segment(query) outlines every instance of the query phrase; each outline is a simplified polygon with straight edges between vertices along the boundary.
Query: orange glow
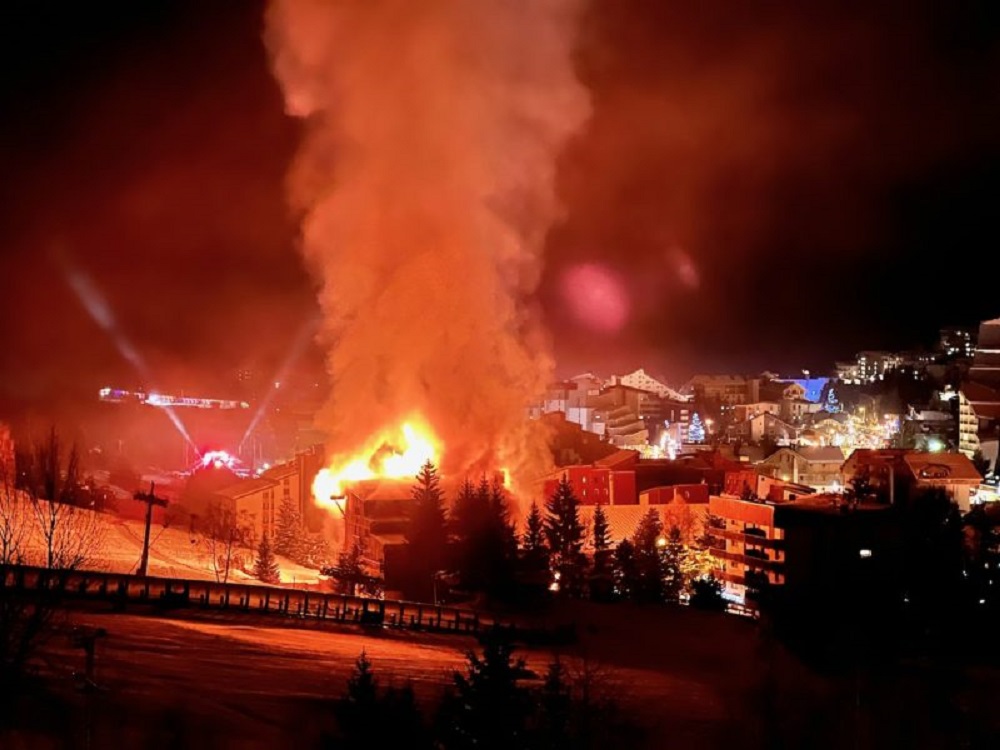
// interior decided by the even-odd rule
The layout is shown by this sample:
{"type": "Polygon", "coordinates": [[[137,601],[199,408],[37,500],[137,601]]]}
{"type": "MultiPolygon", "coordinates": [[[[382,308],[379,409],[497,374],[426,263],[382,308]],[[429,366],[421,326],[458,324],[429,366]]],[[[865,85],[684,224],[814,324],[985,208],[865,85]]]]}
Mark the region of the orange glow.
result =
{"type": "Polygon", "coordinates": [[[313,481],[312,490],[316,502],[320,507],[343,512],[342,502],[347,483],[379,478],[398,478],[415,477],[427,461],[437,462],[439,454],[439,443],[433,432],[418,418],[411,418],[395,429],[386,429],[368,439],[364,448],[353,455],[336,461],[328,468],[321,469],[313,481]]]}

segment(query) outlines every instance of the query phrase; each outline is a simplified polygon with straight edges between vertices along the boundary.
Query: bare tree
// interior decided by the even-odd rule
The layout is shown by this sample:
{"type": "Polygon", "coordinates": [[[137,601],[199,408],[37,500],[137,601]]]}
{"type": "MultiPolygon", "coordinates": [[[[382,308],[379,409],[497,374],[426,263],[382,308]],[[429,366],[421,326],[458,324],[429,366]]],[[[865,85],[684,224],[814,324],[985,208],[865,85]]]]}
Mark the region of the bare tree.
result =
{"type": "Polygon", "coordinates": [[[45,440],[37,442],[18,456],[18,477],[28,498],[34,522],[32,532],[31,547],[40,548],[41,563],[49,569],[70,570],[93,566],[97,561],[104,542],[105,522],[99,513],[77,506],[76,501],[80,486],[79,455],[75,445],[71,447],[64,461],[62,448],[57,434],[53,428],[45,440]]]}
{"type": "Polygon", "coordinates": [[[29,525],[31,521],[27,503],[21,493],[16,489],[12,468],[0,461],[0,565],[15,565],[24,562],[25,548],[29,535],[29,525]]]}
{"type": "Polygon", "coordinates": [[[236,549],[246,544],[250,533],[250,527],[244,514],[237,513],[234,507],[227,503],[215,501],[209,506],[208,517],[207,540],[213,571],[218,582],[227,582],[234,565],[234,553],[236,549]]]}
{"type": "MultiPolygon", "coordinates": [[[[52,430],[46,440],[35,444],[18,454],[14,477],[9,475],[9,468],[3,468],[0,483],[0,564],[21,564],[40,556],[46,567],[66,571],[95,563],[103,541],[104,523],[99,514],[72,504],[78,481],[78,456],[75,448],[71,449],[64,464],[57,434],[52,430]]],[[[57,586],[28,592],[15,590],[7,591],[0,598],[0,689],[5,690],[23,677],[28,663],[57,628],[54,621],[59,617],[61,588],[57,586]]],[[[7,585],[5,575],[0,584],[7,585]]]]}
{"type": "Polygon", "coordinates": [[[31,506],[40,536],[45,567],[60,570],[74,570],[93,566],[98,562],[102,548],[106,529],[104,520],[99,513],[64,503],[31,497],[31,506]]]}

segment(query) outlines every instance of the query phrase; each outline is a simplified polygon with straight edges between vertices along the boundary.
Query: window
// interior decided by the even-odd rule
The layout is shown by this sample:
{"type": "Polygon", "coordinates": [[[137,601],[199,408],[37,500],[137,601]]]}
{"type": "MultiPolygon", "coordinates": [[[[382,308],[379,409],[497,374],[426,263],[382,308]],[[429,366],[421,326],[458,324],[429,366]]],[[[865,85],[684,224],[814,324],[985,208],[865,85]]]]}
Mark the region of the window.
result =
{"type": "Polygon", "coordinates": [[[863,559],[870,558],[872,557],[872,550],[870,549],[863,548],[859,550],[859,557],[863,559]]]}

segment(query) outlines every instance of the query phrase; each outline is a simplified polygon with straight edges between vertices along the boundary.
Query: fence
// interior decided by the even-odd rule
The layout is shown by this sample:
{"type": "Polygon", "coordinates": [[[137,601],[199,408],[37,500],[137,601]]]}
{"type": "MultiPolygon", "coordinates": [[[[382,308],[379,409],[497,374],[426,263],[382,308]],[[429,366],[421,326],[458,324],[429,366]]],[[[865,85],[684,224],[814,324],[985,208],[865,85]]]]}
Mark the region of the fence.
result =
{"type": "Polygon", "coordinates": [[[397,600],[383,600],[281,587],[169,578],[80,570],[68,571],[26,566],[0,566],[0,594],[48,595],[59,601],[104,601],[120,611],[129,605],[154,605],[164,609],[190,609],[211,610],[239,614],[268,614],[326,622],[463,634],[475,634],[496,624],[505,625],[491,615],[466,609],[397,600]]]}

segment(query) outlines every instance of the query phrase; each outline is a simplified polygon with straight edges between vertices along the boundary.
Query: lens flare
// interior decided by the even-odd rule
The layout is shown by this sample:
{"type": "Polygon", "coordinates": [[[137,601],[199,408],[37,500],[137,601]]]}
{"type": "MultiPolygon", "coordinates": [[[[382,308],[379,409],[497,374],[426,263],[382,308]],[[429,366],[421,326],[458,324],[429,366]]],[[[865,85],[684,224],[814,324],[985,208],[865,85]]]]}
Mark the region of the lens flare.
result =
{"type": "MultiPolygon", "coordinates": [[[[107,301],[90,278],[68,255],[64,250],[56,249],[53,254],[65,277],[68,284],[84,308],[92,318],[109,336],[120,353],[148,383],[151,379],[151,373],[145,362],[132,344],[120,329],[107,301]]],[[[160,404],[175,428],[191,448],[197,449],[182,421],[169,404],[160,404]]]]}

